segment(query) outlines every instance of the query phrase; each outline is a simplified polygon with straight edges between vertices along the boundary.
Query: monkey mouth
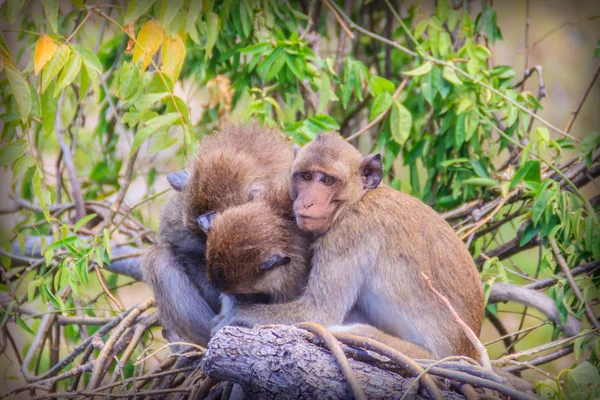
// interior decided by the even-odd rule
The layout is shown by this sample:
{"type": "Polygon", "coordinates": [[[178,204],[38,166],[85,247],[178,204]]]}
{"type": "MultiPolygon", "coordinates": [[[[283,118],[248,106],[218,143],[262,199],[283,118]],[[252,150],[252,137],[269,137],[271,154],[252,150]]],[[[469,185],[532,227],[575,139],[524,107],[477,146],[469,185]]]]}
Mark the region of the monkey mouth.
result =
{"type": "Polygon", "coordinates": [[[296,214],[296,218],[306,219],[315,220],[324,220],[327,218],[325,217],[319,217],[311,216],[300,214],[296,214]]]}

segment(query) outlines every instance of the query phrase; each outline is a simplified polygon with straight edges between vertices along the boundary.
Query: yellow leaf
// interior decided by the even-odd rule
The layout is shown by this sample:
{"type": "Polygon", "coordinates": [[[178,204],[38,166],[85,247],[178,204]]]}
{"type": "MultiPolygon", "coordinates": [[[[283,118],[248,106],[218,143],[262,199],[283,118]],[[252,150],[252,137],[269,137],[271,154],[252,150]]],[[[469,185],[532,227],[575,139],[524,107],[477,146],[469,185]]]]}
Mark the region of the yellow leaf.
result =
{"type": "Polygon", "coordinates": [[[133,54],[133,62],[137,63],[141,61],[141,65],[143,70],[147,69],[152,57],[157,51],[163,40],[163,29],[161,24],[155,20],[150,20],[142,26],[138,34],[133,54]]]}
{"type": "Polygon", "coordinates": [[[36,45],[35,53],[34,58],[34,71],[37,76],[39,73],[54,54],[56,50],[56,46],[52,39],[47,35],[41,36],[36,45]]]}
{"type": "Polygon", "coordinates": [[[178,77],[185,59],[186,52],[184,40],[182,39],[180,35],[176,34],[173,39],[165,36],[162,47],[162,72],[168,76],[174,81],[176,81],[178,77]]]}

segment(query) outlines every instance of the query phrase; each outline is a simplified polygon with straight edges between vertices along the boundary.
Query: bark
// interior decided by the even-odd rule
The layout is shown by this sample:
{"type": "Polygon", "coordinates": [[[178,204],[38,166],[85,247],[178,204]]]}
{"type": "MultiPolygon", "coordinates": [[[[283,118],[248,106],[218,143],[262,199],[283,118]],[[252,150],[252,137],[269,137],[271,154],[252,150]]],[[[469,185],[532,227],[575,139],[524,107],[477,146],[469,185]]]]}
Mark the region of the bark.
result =
{"type": "MultiPolygon", "coordinates": [[[[278,326],[274,328],[256,328],[226,327],[220,330],[212,339],[203,361],[203,369],[207,375],[239,384],[243,387],[247,398],[292,399],[308,398],[321,399],[347,399],[352,397],[349,384],[344,377],[332,353],[316,344],[310,334],[297,328],[285,326],[278,326]]],[[[397,374],[350,358],[350,364],[365,393],[369,399],[400,399],[415,379],[403,377],[397,374]]],[[[426,392],[415,385],[407,398],[414,399],[429,399],[426,392]]],[[[462,395],[449,391],[442,391],[445,399],[464,399],[462,395]]]]}

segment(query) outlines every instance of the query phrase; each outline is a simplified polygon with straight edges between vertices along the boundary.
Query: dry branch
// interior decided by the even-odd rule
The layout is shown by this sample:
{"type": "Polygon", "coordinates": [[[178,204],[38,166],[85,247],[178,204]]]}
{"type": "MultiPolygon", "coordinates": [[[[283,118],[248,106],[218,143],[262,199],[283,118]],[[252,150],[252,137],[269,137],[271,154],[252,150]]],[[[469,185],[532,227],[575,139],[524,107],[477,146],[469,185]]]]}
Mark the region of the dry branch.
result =
{"type": "MultiPolygon", "coordinates": [[[[335,356],[324,347],[322,341],[301,329],[280,325],[255,328],[225,327],[212,338],[202,364],[204,371],[210,376],[239,384],[243,387],[247,398],[328,398],[335,399],[350,398],[351,392],[335,356]]],[[[380,398],[393,399],[400,398],[410,389],[409,398],[432,398],[425,386],[416,392],[411,387],[415,377],[405,377],[406,370],[387,356],[369,349],[345,347],[346,355],[351,357],[349,363],[368,398],[380,398]]],[[[479,388],[488,388],[515,399],[533,399],[531,395],[520,392],[508,385],[506,379],[492,372],[463,361],[443,361],[433,367],[432,361],[420,360],[420,364],[428,369],[430,374],[449,380],[435,380],[441,391],[443,398],[462,399],[463,395],[453,390],[466,383],[479,388]]]]}

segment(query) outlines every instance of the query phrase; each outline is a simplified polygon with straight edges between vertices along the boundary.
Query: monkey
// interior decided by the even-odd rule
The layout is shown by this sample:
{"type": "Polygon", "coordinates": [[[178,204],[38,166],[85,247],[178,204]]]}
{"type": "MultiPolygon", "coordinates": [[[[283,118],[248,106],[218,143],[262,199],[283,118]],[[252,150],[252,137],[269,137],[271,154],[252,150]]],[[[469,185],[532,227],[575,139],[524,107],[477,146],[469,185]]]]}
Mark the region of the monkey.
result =
{"type": "Polygon", "coordinates": [[[239,206],[231,207],[216,215],[211,225],[207,240],[206,261],[206,273],[209,282],[242,303],[245,296],[259,294],[267,295],[270,303],[290,302],[299,296],[306,283],[310,266],[310,236],[297,227],[293,213],[287,185],[277,184],[269,188],[251,201],[239,206]]]}
{"type": "Polygon", "coordinates": [[[413,197],[380,184],[382,177],[382,162],[379,153],[363,157],[356,149],[333,134],[322,134],[299,151],[292,165],[290,188],[296,222],[299,228],[314,235],[312,266],[307,286],[299,299],[282,304],[238,305],[218,322],[213,332],[226,325],[285,324],[312,321],[328,326],[340,325],[354,312],[363,315],[367,324],[395,338],[394,347],[415,358],[428,354],[437,359],[452,355],[464,355],[477,358],[475,349],[443,303],[430,290],[420,273],[430,276],[434,286],[448,299],[463,321],[478,335],[482,326],[484,301],[483,292],[477,269],[466,247],[446,222],[430,207],[413,197]]]}
{"type": "Polygon", "coordinates": [[[185,189],[185,211],[184,222],[188,230],[206,239],[205,225],[215,214],[210,213],[222,211],[229,207],[244,204],[257,193],[262,192],[270,182],[286,181],[293,157],[293,150],[291,145],[278,136],[276,132],[252,124],[245,126],[233,124],[226,124],[216,133],[202,140],[200,151],[190,166],[191,172],[188,184],[185,189]],[[197,219],[205,214],[203,219],[197,219]]]}
{"type": "Polygon", "coordinates": [[[206,228],[217,211],[224,211],[227,207],[240,205],[250,200],[254,194],[272,181],[286,180],[293,156],[292,146],[275,131],[255,125],[225,124],[218,130],[202,139],[199,153],[187,164],[186,171],[168,174],[167,179],[174,192],[161,211],[159,227],[159,243],[146,249],[141,264],[144,280],[152,289],[164,329],[163,333],[169,341],[187,340],[205,347],[210,339],[211,321],[221,309],[221,292],[207,280],[205,270],[206,228]]]}

